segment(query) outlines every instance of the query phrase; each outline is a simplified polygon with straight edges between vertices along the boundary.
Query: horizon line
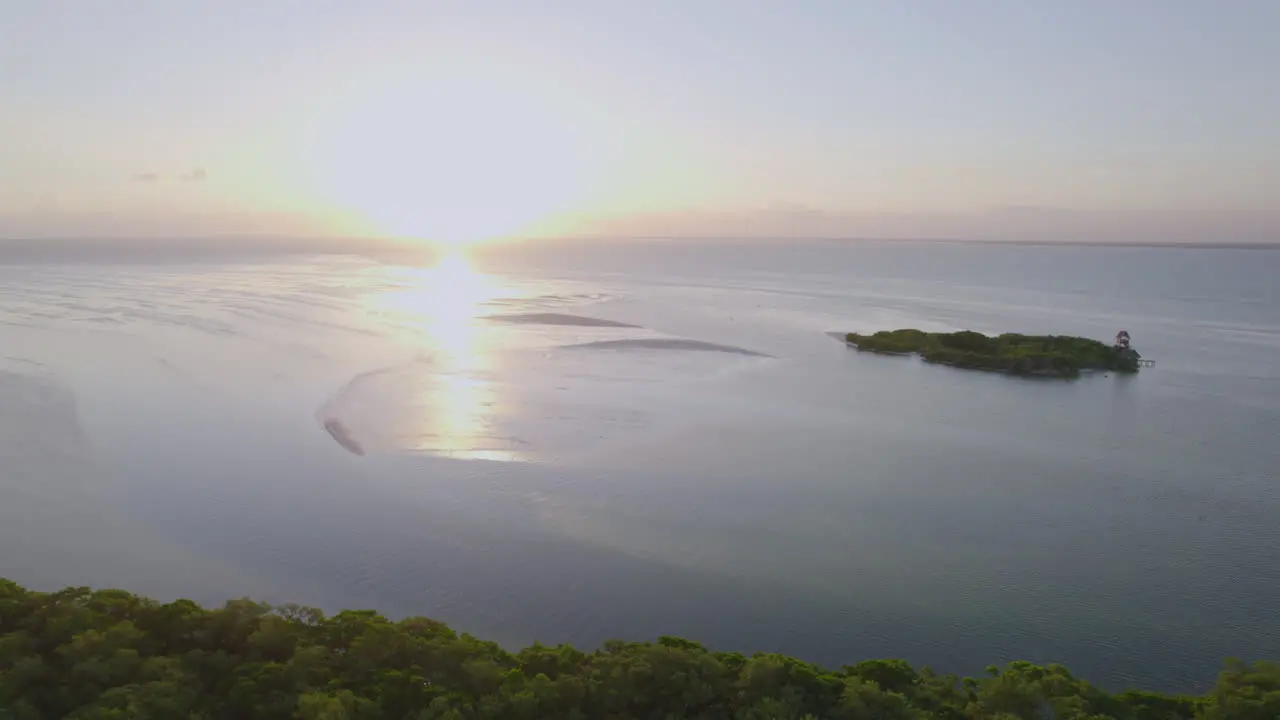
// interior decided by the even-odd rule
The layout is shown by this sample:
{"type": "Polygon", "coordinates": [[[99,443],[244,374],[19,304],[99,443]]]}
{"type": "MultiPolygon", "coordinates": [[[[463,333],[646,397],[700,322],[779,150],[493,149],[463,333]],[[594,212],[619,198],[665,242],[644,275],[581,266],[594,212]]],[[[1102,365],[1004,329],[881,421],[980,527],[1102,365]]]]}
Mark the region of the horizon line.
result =
{"type": "MultiPolygon", "coordinates": [[[[514,245],[562,242],[732,242],[749,243],[770,242],[821,243],[909,243],[1138,248],[1227,249],[1280,249],[1280,239],[1260,241],[1090,240],[1002,239],[952,237],[780,236],[593,234],[519,237],[484,240],[463,247],[491,248],[507,244],[514,245]]],[[[228,246],[243,250],[246,244],[256,241],[315,245],[329,247],[359,244],[380,249],[429,249],[448,244],[428,239],[410,240],[361,236],[337,236],[259,233],[217,233],[167,236],[139,236],[129,235],[88,237],[66,236],[35,237],[27,236],[0,236],[0,247],[23,245],[30,247],[45,244],[61,245],[73,243],[120,249],[144,249],[181,248],[183,243],[202,243],[198,246],[185,245],[189,248],[212,249],[206,243],[230,242],[228,246]]]]}

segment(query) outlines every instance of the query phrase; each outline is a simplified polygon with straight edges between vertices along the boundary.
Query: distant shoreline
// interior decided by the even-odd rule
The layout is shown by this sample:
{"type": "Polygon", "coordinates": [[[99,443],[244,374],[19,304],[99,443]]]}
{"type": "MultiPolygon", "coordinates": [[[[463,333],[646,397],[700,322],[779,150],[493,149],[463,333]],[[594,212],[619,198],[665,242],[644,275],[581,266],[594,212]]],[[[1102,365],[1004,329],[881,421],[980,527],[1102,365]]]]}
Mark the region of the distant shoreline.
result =
{"type": "MultiPolygon", "coordinates": [[[[418,251],[432,248],[431,240],[423,240],[422,245],[374,238],[352,238],[230,235],[218,237],[113,237],[91,238],[56,237],[42,238],[18,237],[0,237],[0,251],[29,250],[67,250],[72,249],[126,251],[200,250],[277,250],[302,252],[341,253],[376,251],[418,251]]],[[[650,236],[573,236],[520,239],[479,243],[477,249],[490,249],[504,245],[571,244],[602,242],[624,242],[673,244],[686,242],[723,244],[808,243],[940,244],[985,246],[1186,249],[1253,250],[1280,250],[1280,240],[1269,242],[1186,242],[1059,240],[991,240],[958,238],[786,237],[650,236]]]]}
{"type": "MultiPolygon", "coordinates": [[[[1269,242],[1192,242],[1049,240],[993,240],[954,238],[805,237],[801,238],[773,238],[759,237],[741,238],[708,236],[659,238],[610,236],[588,239],[592,240],[673,242],[686,241],[698,241],[723,243],[734,242],[754,243],[771,242],[879,243],[886,244],[954,244],[997,246],[1050,246],[1073,247],[1141,248],[1280,250],[1280,240],[1269,242]]],[[[561,239],[547,238],[552,242],[558,241],[583,240],[588,238],[567,238],[561,239]]]]}
{"type": "Polygon", "coordinates": [[[1087,241],[1006,241],[947,239],[920,239],[903,241],[895,240],[888,240],[884,242],[912,242],[950,244],[969,244],[1023,246],[1103,247],[1120,248],[1191,249],[1228,249],[1251,250],[1280,250],[1280,242],[1268,243],[1218,243],[1198,242],[1194,243],[1152,242],[1131,241],[1127,242],[1087,241]]]}
{"type": "Polygon", "coordinates": [[[873,240],[847,239],[832,239],[831,242],[856,242],[863,241],[956,244],[1027,246],[1100,247],[1123,248],[1194,249],[1280,250],[1280,242],[1262,242],[1252,243],[1230,242],[1218,243],[1204,242],[1104,241],[1068,241],[1022,240],[1003,241],[999,240],[949,239],[917,239],[903,240],[895,239],[873,240]]]}

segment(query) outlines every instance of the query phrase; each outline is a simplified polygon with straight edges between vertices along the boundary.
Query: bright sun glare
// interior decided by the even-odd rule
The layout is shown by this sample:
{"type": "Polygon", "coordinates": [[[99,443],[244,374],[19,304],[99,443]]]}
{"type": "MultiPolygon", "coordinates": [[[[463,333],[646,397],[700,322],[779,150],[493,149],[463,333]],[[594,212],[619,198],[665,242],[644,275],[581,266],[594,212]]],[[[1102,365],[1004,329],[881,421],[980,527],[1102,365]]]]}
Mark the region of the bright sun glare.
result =
{"type": "Polygon", "coordinates": [[[507,68],[468,62],[425,71],[364,77],[332,107],[317,117],[307,152],[321,201],[359,217],[367,231],[383,237],[426,241],[452,246],[516,235],[537,223],[580,206],[590,189],[602,152],[591,113],[572,101],[572,96],[507,68]]]}
{"type": "Polygon", "coordinates": [[[463,253],[455,250],[441,257],[433,267],[383,269],[399,288],[374,297],[372,310],[394,312],[398,320],[418,331],[414,335],[431,355],[431,366],[421,368],[422,375],[406,386],[406,402],[418,409],[417,418],[398,430],[397,442],[402,449],[454,457],[506,461],[521,459],[519,454],[508,448],[505,440],[493,437],[493,412],[499,396],[492,374],[494,360],[483,336],[482,306],[505,291],[492,277],[475,269],[463,253]]]}

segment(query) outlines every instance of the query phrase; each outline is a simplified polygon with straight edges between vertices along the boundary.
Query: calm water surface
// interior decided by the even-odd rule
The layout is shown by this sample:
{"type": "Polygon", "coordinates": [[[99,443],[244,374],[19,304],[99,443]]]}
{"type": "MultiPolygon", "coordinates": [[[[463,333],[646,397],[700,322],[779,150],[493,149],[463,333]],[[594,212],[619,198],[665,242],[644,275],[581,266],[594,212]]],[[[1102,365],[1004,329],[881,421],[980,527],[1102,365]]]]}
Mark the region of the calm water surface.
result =
{"type": "Polygon", "coordinates": [[[83,583],[214,603],[232,595],[433,616],[506,645],[682,635],[725,649],[781,651],[829,665],[891,655],[961,673],[1015,658],[1058,662],[1105,684],[1194,690],[1210,682],[1223,656],[1280,659],[1280,251],[797,242],[736,244],[610,243],[508,247],[465,256],[375,260],[356,256],[154,257],[149,260],[0,254],[0,574],[42,589],[83,583]],[[850,352],[825,333],[906,327],[1110,336],[1123,327],[1155,366],[1134,377],[1096,375],[1073,382],[1022,380],[850,352]]]}

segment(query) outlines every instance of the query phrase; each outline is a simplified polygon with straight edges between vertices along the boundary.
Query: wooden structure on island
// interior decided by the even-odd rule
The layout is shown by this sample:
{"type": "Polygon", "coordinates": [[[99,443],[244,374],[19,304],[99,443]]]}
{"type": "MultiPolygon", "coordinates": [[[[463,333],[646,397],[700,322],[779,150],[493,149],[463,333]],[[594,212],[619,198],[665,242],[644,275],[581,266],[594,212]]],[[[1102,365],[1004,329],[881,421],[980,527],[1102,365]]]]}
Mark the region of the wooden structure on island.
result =
{"type": "Polygon", "coordinates": [[[1150,367],[1155,365],[1153,360],[1143,359],[1137,351],[1132,349],[1130,345],[1131,340],[1130,335],[1127,331],[1122,329],[1117,333],[1114,345],[1115,352],[1128,356],[1138,367],[1150,367]]]}

